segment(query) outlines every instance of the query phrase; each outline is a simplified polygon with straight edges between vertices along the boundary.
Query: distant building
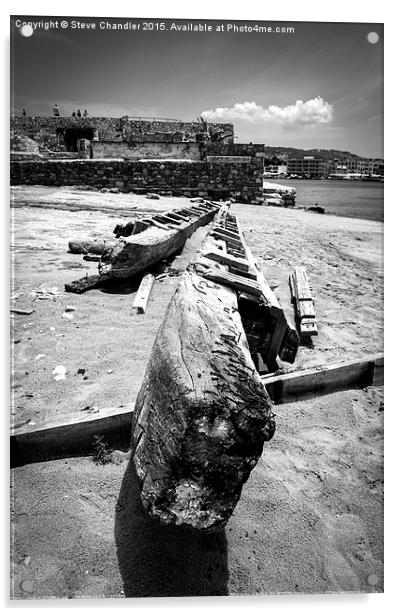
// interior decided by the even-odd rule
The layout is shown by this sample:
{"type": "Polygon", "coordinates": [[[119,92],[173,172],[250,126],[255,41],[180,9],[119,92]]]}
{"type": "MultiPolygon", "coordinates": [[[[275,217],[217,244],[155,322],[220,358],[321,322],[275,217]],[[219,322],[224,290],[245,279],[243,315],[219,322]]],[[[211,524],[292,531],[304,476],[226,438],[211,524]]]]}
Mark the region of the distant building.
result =
{"type": "Polygon", "coordinates": [[[330,168],[330,173],[336,175],[359,175],[360,177],[377,176],[384,176],[384,159],[362,159],[350,158],[343,161],[334,161],[330,168]]]}
{"type": "Polygon", "coordinates": [[[264,170],[265,174],[273,176],[286,176],[287,174],[287,165],[285,164],[267,164],[264,168],[264,170]]]}
{"type": "Polygon", "coordinates": [[[328,175],[328,167],[326,161],[320,158],[312,156],[305,156],[301,158],[289,158],[287,162],[287,172],[288,176],[293,175],[297,175],[305,178],[314,179],[319,179],[328,175]]]}

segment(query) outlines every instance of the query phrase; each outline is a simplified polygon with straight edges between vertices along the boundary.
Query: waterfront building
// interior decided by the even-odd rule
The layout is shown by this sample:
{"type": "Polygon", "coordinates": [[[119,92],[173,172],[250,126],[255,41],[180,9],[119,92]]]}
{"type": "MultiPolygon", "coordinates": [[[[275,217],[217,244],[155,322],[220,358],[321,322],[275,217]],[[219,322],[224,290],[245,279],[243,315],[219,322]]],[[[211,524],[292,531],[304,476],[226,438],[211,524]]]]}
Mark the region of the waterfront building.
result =
{"type": "Polygon", "coordinates": [[[289,158],[287,164],[287,175],[297,175],[309,179],[319,179],[327,176],[329,171],[326,161],[320,158],[312,156],[305,156],[301,158],[289,158]]]}

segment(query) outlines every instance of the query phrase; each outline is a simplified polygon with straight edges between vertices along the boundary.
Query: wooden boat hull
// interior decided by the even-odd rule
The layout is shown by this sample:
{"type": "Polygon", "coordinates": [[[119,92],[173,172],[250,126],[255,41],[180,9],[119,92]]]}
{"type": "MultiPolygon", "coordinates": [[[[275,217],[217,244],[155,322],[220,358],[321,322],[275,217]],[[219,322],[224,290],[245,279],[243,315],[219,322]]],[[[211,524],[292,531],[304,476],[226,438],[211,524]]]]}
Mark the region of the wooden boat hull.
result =
{"type": "Polygon", "coordinates": [[[107,249],[103,253],[99,268],[100,275],[115,278],[127,278],[137,274],[158,262],[171,256],[183,248],[187,240],[199,227],[209,224],[214,216],[216,209],[196,219],[181,229],[163,229],[152,226],[140,233],[126,238],[120,239],[116,245],[107,249]]]}
{"type": "MultiPolygon", "coordinates": [[[[180,221],[171,218],[167,215],[157,215],[148,221],[144,230],[126,237],[121,237],[117,241],[107,244],[103,244],[98,268],[99,274],[74,281],[65,285],[65,290],[70,292],[81,293],[95,287],[108,280],[129,278],[147,269],[158,262],[171,256],[183,248],[184,244],[197,228],[207,225],[211,222],[219,208],[215,203],[202,209],[192,207],[188,215],[180,221]],[[160,222],[165,219],[166,223],[160,222]]],[[[80,242],[86,252],[91,252],[90,242],[80,242]]],[[[74,248],[74,252],[79,252],[79,243],[70,241],[69,246],[74,248]]],[[[94,242],[94,254],[98,254],[99,242],[94,242]]]]}
{"type": "Polygon", "coordinates": [[[226,285],[206,279],[200,271],[209,242],[207,238],[199,254],[186,271],[167,309],[164,320],[157,334],[134,410],[131,441],[132,457],[138,476],[144,510],[164,523],[187,526],[204,531],[218,530],[226,524],[240,497],[242,487],[261,455],[264,443],[274,435],[275,423],[270,401],[253,361],[238,308],[238,293],[226,285]]]}

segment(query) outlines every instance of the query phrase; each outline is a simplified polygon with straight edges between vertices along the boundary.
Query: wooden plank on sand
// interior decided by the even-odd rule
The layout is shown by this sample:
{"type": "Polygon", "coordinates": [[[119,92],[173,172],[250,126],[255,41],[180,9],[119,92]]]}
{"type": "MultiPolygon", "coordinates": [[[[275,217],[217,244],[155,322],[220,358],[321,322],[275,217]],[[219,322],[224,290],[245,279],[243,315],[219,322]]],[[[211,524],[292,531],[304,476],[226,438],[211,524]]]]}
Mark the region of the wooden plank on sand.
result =
{"type": "Polygon", "coordinates": [[[136,309],[138,314],[143,314],[146,310],[150,295],[154,282],[154,277],[152,274],[148,274],[144,276],[137,292],[132,306],[133,309],[136,309]]]}
{"type": "Polygon", "coordinates": [[[342,390],[373,385],[377,386],[383,384],[384,372],[384,357],[382,353],[376,355],[368,356],[360,360],[354,360],[338,362],[327,365],[275,376],[262,376],[263,384],[275,403],[281,403],[310,398],[342,390]]]}
{"type": "Polygon", "coordinates": [[[23,464],[79,455],[90,454],[93,450],[93,443],[95,435],[103,435],[108,444],[117,448],[128,448],[134,404],[124,406],[100,409],[89,409],[80,411],[69,417],[65,417],[37,425],[28,424],[18,428],[11,429],[10,440],[11,466],[18,466],[23,464]]]}

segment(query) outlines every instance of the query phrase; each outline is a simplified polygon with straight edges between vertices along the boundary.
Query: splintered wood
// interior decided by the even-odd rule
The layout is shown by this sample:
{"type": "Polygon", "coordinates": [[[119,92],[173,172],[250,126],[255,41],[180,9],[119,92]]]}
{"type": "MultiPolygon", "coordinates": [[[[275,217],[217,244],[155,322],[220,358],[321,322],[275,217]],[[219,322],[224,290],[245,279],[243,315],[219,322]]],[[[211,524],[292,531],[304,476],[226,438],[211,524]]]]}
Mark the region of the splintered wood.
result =
{"type": "Polygon", "coordinates": [[[217,216],[215,225],[206,238],[200,250],[188,267],[167,309],[166,314],[155,340],[135,407],[132,426],[132,458],[138,477],[144,509],[152,516],[167,524],[181,525],[205,531],[218,530],[226,524],[240,497],[242,487],[261,455],[264,442],[272,438],[276,426],[270,400],[253,360],[259,352],[270,358],[269,342],[275,345],[272,355],[285,350],[294,357],[298,341],[288,343],[288,324],[275,297],[250,260],[235,218],[223,206],[217,216]],[[230,267],[238,265],[238,260],[244,274],[252,270],[256,275],[256,282],[230,272],[230,267]],[[245,283],[265,289],[262,294],[242,293],[245,283]],[[233,256],[228,247],[234,233],[239,237],[233,256]],[[253,333],[252,341],[249,348],[248,333],[253,333]],[[221,228],[231,232],[223,234],[221,228]]]}
{"type": "Polygon", "coordinates": [[[289,277],[290,289],[291,287],[292,300],[295,306],[300,328],[301,335],[308,336],[317,335],[318,333],[314,303],[311,293],[308,277],[305,269],[302,265],[295,268],[294,272],[289,277]]]}

